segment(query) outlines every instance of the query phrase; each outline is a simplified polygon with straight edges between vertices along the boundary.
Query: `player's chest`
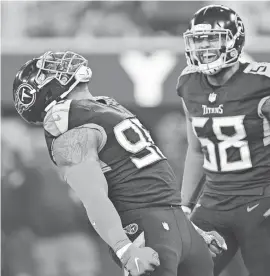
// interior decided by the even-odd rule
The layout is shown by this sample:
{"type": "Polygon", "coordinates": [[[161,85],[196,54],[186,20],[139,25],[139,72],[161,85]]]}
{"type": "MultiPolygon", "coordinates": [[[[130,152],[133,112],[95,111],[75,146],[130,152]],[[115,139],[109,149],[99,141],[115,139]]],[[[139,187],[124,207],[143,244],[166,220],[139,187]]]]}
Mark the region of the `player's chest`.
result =
{"type": "Polygon", "coordinates": [[[240,91],[235,87],[228,88],[224,87],[214,90],[210,88],[194,87],[193,90],[186,91],[183,98],[186,106],[191,117],[213,117],[230,116],[243,115],[251,117],[257,117],[257,110],[260,100],[263,98],[264,94],[257,91],[253,91],[253,89],[247,89],[247,91],[240,91]]]}
{"type": "Polygon", "coordinates": [[[234,137],[238,134],[244,137],[247,135],[251,139],[255,139],[262,131],[263,120],[258,114],[258,108],[261,100],[265,95],[252,90],[252,89],[245,91],[247,93],[240,93],[234,89],[227,90],[223,88],[216,91],[209,89],[202,90],[201,93],[189,93],[187,97],[184,97],[185,104],[188,110],[192,125],[199,137],[221,137],[219,136],[234,137]]]}

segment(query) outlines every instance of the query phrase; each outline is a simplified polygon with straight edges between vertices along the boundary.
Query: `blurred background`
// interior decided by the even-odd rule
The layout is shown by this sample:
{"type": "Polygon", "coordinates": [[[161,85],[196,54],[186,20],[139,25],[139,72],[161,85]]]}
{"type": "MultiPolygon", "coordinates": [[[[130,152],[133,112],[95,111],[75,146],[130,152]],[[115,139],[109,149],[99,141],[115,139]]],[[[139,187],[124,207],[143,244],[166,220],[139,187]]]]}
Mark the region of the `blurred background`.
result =
{"type": "MultiPolygon", "coordinates": [[[[186,144],[185,122],[180,102],[175,90],[177,78],[186,64],[182,36],[187,27],[190,17],[200,8],[210,3],[224,4],[236,10],[244,21],[247,32],[247,42],[243,58],[270,62],[270,2],[195,1],[10,1],[1,1],[1,8],[1,154],[1,181],[2,185],[1,202],[2,211],[1,244],[2,276],[116,276],[121,275],[119,270],[108,255],[106,246],[98,237],[90,225],[80,202],[73,193],[61,179],[49,160],[42,129],[26,125],[16,114],[12,101],[12,83],[17,70],[28,60],[49,50],[71,50],[84,55],[93,71],[93,78],[90,84],[90,89],[94,95],[106,95],[112,97],[137,114],[140,120],[147,126],[157,143],[169,160],[177,176],[180,186],[187,143],[186,144]]],[[[237,275],[239,267],[232,264],[232,268],[237,275]]]]}

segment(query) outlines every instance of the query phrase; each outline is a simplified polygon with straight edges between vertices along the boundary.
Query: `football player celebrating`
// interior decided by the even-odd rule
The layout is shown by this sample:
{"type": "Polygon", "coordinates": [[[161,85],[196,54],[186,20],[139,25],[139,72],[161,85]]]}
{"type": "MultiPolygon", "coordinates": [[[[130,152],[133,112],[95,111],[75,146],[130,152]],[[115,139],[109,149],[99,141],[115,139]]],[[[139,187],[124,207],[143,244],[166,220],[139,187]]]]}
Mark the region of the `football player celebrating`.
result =
{"type": "Polygon", "coordinates": [[[221,237],[198,230],[206,242],[201,237],[184,214],[180,205],[181,196],[175,176],[165,157],[153,141],[148,131],[140,122],[136,116],[112,99],[107,97],[93,97],[87,88],[92,74],[85,58],[73,52],[47,52],[40,57],[30,60],[19,70],[15,78],[13,88],[13,96],[16,109],[23,119],[30,123],[43,125],[50,158],[57,167],[65,180],[77,194],[85,207],[88,217],[94,228],[100,236],[110,247],[116,256],[117,261],[132,275],[144,275],[154,270],[152,276],[213,276],[213,263],[208,247],[216,255],[225,244],[221,237]]]}
{"type": "Polygon", "coordinates": [[[245,264],[251,275],[262,276],[269,275],[270,269],[270,98],[270,63],[244,63],[239,60],[245,41],[245,32],[243,23],[239,16],[231,9],[220,5],[210,5],[199,10],[192,19],[188,29],[184,34],[185,49],[188,66],[184,69],[178,80],[177,88],[178,94],[182,99],[187,119],[188,146],[182,186],[182,202],[186,211],[196,203],[192,200],[200,190],[197,185],[205,173],[206,181],[202,194],[191,216],[191,220],[205,231],[215,230],[223,236],[229,249],[215,258],[214,274],[218,275],[229,262],[240,247],[245,264]]]}

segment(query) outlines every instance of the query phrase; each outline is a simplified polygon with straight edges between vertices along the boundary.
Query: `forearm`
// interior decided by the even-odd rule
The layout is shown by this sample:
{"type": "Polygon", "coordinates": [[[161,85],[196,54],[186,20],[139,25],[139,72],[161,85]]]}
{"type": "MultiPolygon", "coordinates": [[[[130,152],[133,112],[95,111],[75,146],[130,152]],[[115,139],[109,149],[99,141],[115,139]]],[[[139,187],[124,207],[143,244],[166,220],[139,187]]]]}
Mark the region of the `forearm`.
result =
{"type": "Polygon", "coordinates": [[[83,126],[70,130],[57,138],[53,144],[53,152],[55,161],[58,165],[59,170],[65,180],[75,192],[83,204],[85,208],[90,221],[97,232],[104,241],[116,252],[124,247],[131,242],[126,235],[122,227],[121,220],[116,210],[108,197],[108,183],[102,171],[98,154],[98,150],[102,144],[103,139],[100,132],[88,125],[83,126]]]}
{"type": "Polygon", "coordinates": [[[88,217],[94,228],[101,238],[116,252],[124,246],[129,243],[131,243],[124,231],[122,225],[121,220],[114,206],[108,197],[98,196],[94,196],[96,197],[91,197],[91,202],[90,200],[84,203],[83,203],[87,213],[88,217]]]}
{"type": "Polygon", "coordinates": [[[192,205],[196,204],[196,201],[203,188],[204,181],[201,181],[204,179],[203,164],[203,157],[202,153],[194,151],[189,147],[188,147],[185,164],[183,178],[181,191],[182,199],[182,204],[186,206],[192,205]]]}

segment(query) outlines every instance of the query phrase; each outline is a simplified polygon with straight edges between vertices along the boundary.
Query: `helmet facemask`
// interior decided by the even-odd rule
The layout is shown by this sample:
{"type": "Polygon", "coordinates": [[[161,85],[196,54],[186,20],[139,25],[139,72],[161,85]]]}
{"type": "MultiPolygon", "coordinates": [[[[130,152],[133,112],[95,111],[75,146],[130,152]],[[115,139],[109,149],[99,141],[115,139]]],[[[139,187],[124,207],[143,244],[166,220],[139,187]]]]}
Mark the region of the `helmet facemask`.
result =
{"type": "Polygon", "coordinates": [[[56,53],[50,52],[46,52],[37,62],[37,66],[39,70],[36,77],[36,82],[42,87],[49,82],[54,78],[58,80],[61,85],[66,85],[70,83],[80,66],[84,65],[87,66],[87,60],[81,56],[75,53],[71,52],[62,52],[56,53]]]}
{"type": "MultiPolygon", "coordinates": [[[[39,89],[43,88],[53,80],[58,81],[61,86],[66,87],[67,90],[59,96],[59,100],[65,98],[75,87],[80,82],[87,82],[90,80],[92,73],[89,67],[87,67],[88,62],[84,57],[72,52],[69,51],[65,52],[57,52],[55,53],[51,52],[47,52],[42,56],[38,60],[36,65],[39,69],[35,79],[39,89]]],[[[45,108],[46,113],[57,101],[53,101],[45,108]]]]}
{"type": "Polygon", "coordinates": [[[189,66],[193,66],[201,72],[205,74],[212,75],[217,74],[222,69],[233,65],[238,60],[239,54],[234,47],[237,33],[234,37],[229,29],[211,29],[211,25],[207,24],[200,24],[194,26],[194,30],[189,30],[184,33],[184,40],[187,60],[189,66]]]}

